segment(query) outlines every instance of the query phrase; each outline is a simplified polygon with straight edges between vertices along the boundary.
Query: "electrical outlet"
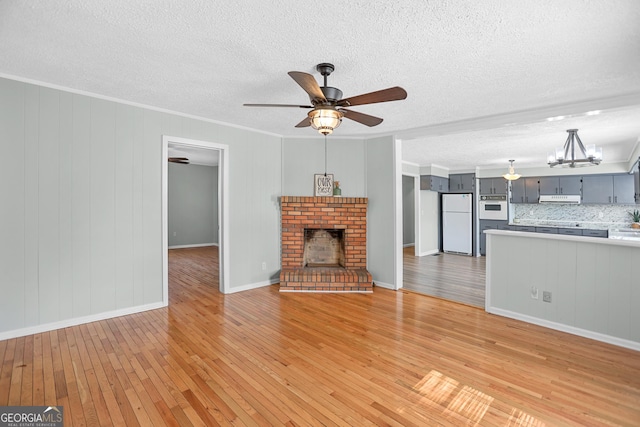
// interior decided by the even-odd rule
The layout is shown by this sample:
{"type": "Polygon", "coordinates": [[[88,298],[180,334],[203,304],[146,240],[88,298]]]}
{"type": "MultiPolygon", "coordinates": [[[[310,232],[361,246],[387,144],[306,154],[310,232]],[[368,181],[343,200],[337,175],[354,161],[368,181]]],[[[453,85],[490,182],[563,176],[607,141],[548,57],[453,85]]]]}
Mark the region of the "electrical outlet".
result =
{"type": "Polygon", "coordinates": [[[174,238],[176,236],[176,232],[174,230],[173,234],[174,238]]]}
{"type": "Polygon", "coordinates": [[[538,298],[538,289],[534,286],[532,286],[531,289],[531,298],[537,300],[538,298]]]}
{"type": "Polygon", "coordinates": [[[262,270],[265,271],[267,266],[266,267],[266,262],[263,261],[262,264],[262,270]]]}
{"type": "Polygon", "coordinates": [[[552,293],[549,291],[543,291],[543,301],[546,302],[551,303],[552,299],[552,293]]]}
{"type": "Polygon", "coordinates": [[[604,216],[604,213],[603,212],[599,212],[598,215],[601,220],[604,216]]]}

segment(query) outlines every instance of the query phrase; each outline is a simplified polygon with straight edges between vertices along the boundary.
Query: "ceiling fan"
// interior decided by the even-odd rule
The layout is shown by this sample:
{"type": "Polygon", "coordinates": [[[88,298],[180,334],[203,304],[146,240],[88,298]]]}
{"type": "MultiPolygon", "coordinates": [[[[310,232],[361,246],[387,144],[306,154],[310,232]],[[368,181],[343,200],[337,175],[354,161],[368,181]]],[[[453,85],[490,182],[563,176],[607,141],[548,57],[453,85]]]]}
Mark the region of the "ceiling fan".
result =
{"type": "Polygon", "coordinates": [[[168,160],[169,162],[183,164],[189,164],[189,159],[185,157],[169,157],[168,160]]]}
{"type": "Polygon", "coordinates": [[[382,122],[381,118],[358,112],[345,108],[353,106],[385,102],[405,99],[408,93],[402,88],[398,86],[347,98],[342,99],[342,91],[337,88],[327,86],[327,78],[335,69],[334,65],[329,63],[321,63],[316,66],[316,70],[324,77],[324,85],[320,87],[313,76],[305,72],[291,71],[287,73],[308,93],[311,105],[269,104],[244,104],[244,106],[257,107],[283,107],[306,108],[312,109],[305,118],[294,127],[300,128],[310,126],[325,135],[332,133],[333,129],[339,126],[343,117],[350,119],[370,127],[376,126],[382,122]]]}

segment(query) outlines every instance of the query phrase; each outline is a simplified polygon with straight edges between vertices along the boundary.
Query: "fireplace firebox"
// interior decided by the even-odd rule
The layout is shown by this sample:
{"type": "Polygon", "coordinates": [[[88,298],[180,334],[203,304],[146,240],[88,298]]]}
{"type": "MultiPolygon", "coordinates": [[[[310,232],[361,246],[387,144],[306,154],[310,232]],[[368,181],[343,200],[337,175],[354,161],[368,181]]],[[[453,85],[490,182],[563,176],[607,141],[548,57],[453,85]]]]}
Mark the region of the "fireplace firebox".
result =
{"type": "Polygon", "coordinates": [[[304,228],[303,267],[344,267],[344,229],[312,229],[304,228]]]}

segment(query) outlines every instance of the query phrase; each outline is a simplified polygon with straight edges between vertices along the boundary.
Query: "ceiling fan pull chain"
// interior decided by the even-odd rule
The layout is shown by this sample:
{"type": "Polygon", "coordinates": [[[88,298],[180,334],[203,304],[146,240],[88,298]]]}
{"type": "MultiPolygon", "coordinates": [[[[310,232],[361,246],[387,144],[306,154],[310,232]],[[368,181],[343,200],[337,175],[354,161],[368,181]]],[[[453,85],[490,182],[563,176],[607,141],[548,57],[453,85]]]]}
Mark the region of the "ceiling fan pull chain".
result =
{"type": "Polygon", "coordinates": [[[326,177],[327,175],[327,136],[325,133],[324,138],[325,158],[324,176],[326,177]]]}

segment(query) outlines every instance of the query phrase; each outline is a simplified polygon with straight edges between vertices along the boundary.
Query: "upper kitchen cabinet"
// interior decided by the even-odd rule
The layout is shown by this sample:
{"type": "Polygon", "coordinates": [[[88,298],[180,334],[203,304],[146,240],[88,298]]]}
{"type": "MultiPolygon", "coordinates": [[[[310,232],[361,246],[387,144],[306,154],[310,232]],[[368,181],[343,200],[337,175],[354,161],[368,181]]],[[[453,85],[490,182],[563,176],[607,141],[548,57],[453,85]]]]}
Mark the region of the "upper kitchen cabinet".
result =
{"type": "Polygon", "coordinates": [[[571,195],[580,195],[582,187],[582,176],[565,176],[561,177],[539,177],[539,195],[554,195],[558,194],[571,195]]]}
{"type": "Polygon", "coordinates": [[[640,203],[640,171],[638,168],[640,165],[638,165],[635,169],[633,174],[634,178],[635,196],[635,201],[636,203],[640,203]]]}
{"type": "Polygon", "coordinates": [[[449,174],[449,192],[469,193],[475,191],[475,174],[471,173],[467,174],[449,174]]]}
{"type": "Polygon", "coordinates": [[[539,178],[535,177],[530,177],[526,178],[521,178],[511,182],[511,203],[538,203],[539,197],[539,178]]]}
{"type": "Polygon", "coordinates": [[[614,183],[614,203],[625,204],[635,204],[635,195],[634,180],[633,175],[627,174],[622,175],[613,175],[614,183]]]}
{"type": "Polygon", "coordinates": [[[440,192],[449,192],[449,178],[440,177],[435,175],[421,175],[420,180],[420,190],[428,190],[440,192]]]}
{"type": "Polygon", "coordinates": [[[582,178],[583,184],[583,192],[582,203],[587,204],[631,204],[635,203],[634,190],[634,179],[633,175],[625,174],[623,175],[597,175],[585,176],[582,178]]]}
{"type": "Polygon", "coordinates": [[[491,194],[506,195],[507,193],[507,181],[503,178],[480,178],[479,181],[479,187],[480,189],[479,194],[484,195],[493,195],[491,194]]]}

